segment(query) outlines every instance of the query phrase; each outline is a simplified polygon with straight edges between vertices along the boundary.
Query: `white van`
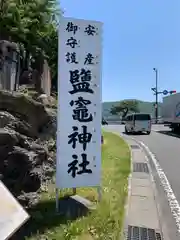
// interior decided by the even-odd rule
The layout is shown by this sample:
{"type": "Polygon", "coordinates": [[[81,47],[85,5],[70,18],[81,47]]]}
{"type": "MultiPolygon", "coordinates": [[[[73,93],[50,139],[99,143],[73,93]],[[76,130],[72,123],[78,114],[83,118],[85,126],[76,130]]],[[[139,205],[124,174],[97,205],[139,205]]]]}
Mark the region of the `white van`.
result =
{"type": "Polygon", "coordinates": [[[151,118],[150,114],[140,113],[133,113],[135,114],[131,114],[126,117],[125,126],[125,132],[128,133],[130,133],[145,132],[149,135],[151,132],[151,118]]]}

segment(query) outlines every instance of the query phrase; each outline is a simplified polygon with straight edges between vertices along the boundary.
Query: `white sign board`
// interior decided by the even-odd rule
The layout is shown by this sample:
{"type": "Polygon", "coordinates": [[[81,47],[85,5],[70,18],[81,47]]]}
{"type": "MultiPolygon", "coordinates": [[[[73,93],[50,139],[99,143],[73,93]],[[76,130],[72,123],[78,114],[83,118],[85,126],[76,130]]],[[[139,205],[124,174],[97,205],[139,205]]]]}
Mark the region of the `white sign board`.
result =
{"type": "Polygon", "coordinates": [[[59,31],[59,54],[58,77],[58,119],[57,142],[57,167],[56,184],[57,188],[73,188],[87,186],[99,186],[101,178],[101,86],[102,42],[102,23],[98,22],[68,18],[62,18],[59,31]]]}
{"type": "Polygon", "coordinates": [[[9,191],[0,180],[0,238],[1,240],[5,240],[9,238],[16,231],[29,219],[29,216],[19,203],[16,200],[9,191]]]}

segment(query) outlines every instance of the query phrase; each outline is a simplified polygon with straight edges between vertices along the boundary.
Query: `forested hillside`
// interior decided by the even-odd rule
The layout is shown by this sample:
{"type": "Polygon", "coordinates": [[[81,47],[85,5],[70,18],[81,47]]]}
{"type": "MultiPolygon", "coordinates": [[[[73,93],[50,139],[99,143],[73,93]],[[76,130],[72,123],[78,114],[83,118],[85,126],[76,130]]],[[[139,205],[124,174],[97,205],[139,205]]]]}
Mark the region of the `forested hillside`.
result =
{"type": "MultiPolygon", "coordinates": [[[[154,117],[155,113],[153,104],[155,103],[153,102],[148,102],[137,100],[138,101],[138,105],[139,109],[140,112],[149,113],[154,117]]],[[[102,107],[103,115],[106,118],[112,117],[112,113],[111,115],[110,111],[112,107],[113,106],[117,105],[120,101],[116,101],[118,102],[104,102],[102,107]]],[[[163,103],[159,103],[159,117],[161,114],[161,104],[163,103]]],[[[113,116],[113,118],[116,118],[116,116],[113,116]]],[[[118,116],[117,117],[118,119],[118,116]]]]}

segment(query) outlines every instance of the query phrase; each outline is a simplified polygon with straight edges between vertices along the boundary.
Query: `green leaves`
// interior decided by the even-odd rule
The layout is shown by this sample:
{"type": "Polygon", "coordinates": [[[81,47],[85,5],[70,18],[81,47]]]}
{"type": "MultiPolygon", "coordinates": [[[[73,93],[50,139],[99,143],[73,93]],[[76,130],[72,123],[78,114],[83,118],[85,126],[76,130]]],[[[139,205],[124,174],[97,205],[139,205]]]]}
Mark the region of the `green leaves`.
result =
{"type": "MultiPolygon", "coordinates": [[[[9,37],[15,42],[23,44],[26,50],[31,53],[32,56],[37,54],[37,52],[42,53],[47,59],[49,63],[52,70],[57,72],[57,65],[58,43],[57,26],[58,22],[57,20],[60,14],[60,10],[58,8],[58,4],[56,0],[1,0],[0,9],[0,35],[4,36],[9,37]]],[[[54,73],[51,75],[57,75],[54,73]]]]}
{"type": "Polygon", "coordinates": [[[26,52],[30,53],[33,58],[37,58],[38,54],[42,56],[48,60],[49,65],[51,69],[51,73],[52,77],[56,80],[57,76],[57,70],[58,48],[58,36],[57,29],[59,22],[58,20],[61,13],[60,9],[58,8],[58,4],[57,0],[0,0],[0,38],[8,40],[9,38],[13,41],[23,46],[26,52]]]}
{"type": "Polygon", "coordinates": [[[127,114],[128,111],[135,112],[139,112],[139,110],[138,101],[136,100],[125,100],[121,101],[116,105],[111,108],[111,114],[116,115],[124,115],[125,112],[127,114]]]}

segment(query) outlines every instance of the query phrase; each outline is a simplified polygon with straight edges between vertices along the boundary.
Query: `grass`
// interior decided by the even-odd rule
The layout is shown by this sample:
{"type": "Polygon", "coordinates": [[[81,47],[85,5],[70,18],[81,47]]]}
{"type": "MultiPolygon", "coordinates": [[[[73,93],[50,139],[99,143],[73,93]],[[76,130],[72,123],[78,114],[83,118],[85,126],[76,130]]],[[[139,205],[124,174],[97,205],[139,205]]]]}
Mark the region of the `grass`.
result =
{"type": "MultiPolygon", "coordinates": [[[[127,145],[120,137],[112,133],[103,132],[104,138],[104,144],[102,147],[102,189],[103,193],[101,202],[97,203],[97,193],[95,188],[83,188],[77,189],[77,194],[88,198],[96,204],[96,209],[91,211],[88,215],[80,218],[73,221],[61,216],[55,214],[55,201],[54,197],[53,186],[49,187],[48,192],[43,194],[40,203],[35,208],[30,211],[31,219],[25,227],[28,232],[29,237],[25,238],[28,240],[89,240],[97,239],[108,240],[119,240],[124,214],[124,206],[127,194],[127,180],[130,169],[130,153],[127,145]]],[[[65,195],[72,192],[69,188],[62,193],[65,195]]]]}

